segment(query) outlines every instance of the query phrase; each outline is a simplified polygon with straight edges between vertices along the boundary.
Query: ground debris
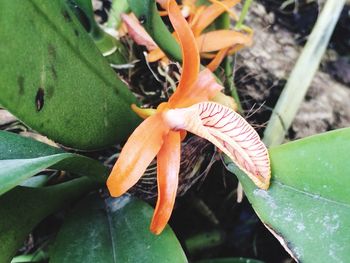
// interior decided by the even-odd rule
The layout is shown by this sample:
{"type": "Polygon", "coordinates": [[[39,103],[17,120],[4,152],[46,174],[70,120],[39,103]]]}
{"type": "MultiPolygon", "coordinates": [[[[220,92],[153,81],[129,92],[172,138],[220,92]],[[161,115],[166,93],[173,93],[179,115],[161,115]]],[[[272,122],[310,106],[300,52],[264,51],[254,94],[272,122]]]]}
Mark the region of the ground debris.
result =
{"type": "MultiPolygon", "coordinates": [[[[302,49],[298,44],[298,36],[275,22],[275,14],[271,13],[267,13],[263,5],[255,2],[251,8],[247,23],[250,27],[254,28],[255,35],[254,42],[254,46],[241,52],[237,58],[236,84],[238,88],[243,101],[243,105],[246,110],[262,105],[261,109],[256,112],[256,116],[252,116],[260,125],[266,123],[277,100],[302,49]]],[[[340,83],[330,75],[320,69],[316,74],[309,90],[292,125],[287,139],[295,139],[331,130],[350,126],[350,89],[340,83]]],[[[325,55],[321,65],[328,64],[330,57],[325,55]]]]}

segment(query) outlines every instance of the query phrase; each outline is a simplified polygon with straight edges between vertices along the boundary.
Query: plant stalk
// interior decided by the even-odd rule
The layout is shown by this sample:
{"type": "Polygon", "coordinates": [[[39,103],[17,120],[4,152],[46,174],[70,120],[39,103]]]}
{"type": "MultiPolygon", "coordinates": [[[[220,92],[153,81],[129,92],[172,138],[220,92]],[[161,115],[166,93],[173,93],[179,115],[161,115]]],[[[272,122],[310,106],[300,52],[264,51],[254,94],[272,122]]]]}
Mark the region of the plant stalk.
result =
{"type": "Polygon", "coordinates": [[[287,132],[299,108],[315,74],[319,66],[321,60],[344,5],[346,0],[327,0],[327,1],[311,33],[307,42],[292,71],[284,89],[280,96],[271,116],[267,127],[264,133],[264,142],[268,147],[278,145],[282,143],[287,132]]]}
{"type": "Polygon", "coordinates": [[[244,3],[239,19],[236,25],[235,24],[235,29],[237,30],[241,29],[242,26],[249,9],[251,4],[254,1],[252,0],[246,0],[244,3]]]}

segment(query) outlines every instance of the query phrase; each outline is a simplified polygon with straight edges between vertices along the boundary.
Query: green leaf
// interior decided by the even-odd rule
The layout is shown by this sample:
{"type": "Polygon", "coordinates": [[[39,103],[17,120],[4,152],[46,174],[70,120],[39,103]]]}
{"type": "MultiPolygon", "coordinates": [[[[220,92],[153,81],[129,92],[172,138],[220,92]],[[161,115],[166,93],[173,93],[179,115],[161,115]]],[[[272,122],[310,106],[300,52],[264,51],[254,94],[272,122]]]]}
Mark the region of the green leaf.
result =
{"type": "Polygon", "coordinates": [[[140,262],[144,263],[151,262],[187,262],[186,258],[182,250],[180,245],[170,227],[166,227],[162,234],[158,236],[152,234],[149,230],[149,226],[153,211],[149,205],[128,195],[104,201],[95,195],[90,195],[83,201],[78,206],[74,212],[66,221],[58,234],[56,242],[53,248],[50,263],[68,263],[82,262],[89,263],[102,262],[106,263],[113,262],[131,262],[135,263],[140,262]]]}
{"type": "Polygon", "coordinates": [[[75,200],[88,191],[96,188],[96,184],[86,177],[82,177],[71,181],[54,186],[39,188],[17,187],[3,195],[0,198],[0,262],[9,262],[14,255],[17,249],[22,245],[24,240],[36,225],[46,217],[56,211],[75,200]]]}
{"type": "Polygon", "coordinates": [[[108,174],[109,170],[97,161],[77,154],[67,153],[61,150],[31,139],[20,136],[16,134],[3,131],[0,131],[0,195],[16,186],[28,178],[49,167],[59,170],[65,170],[80,175],[86,175],[99,182],[103,182],[108,174]]]}
{"type": "Polygon", "coordinates": [[[214,259],[207,259],[194,262],[196,263],[263,263],[262,261],[253,259],[243,258],[218,258],[214,259]]]}
{"type": "Polygon", "coordinates": [[[350,129],[348,128],[322,134],[282,145],[271,149],[270,153],[272,169],[272,183],[268,191],[257,189],[247,176],[240,172],[231,163],[228,168],[235,172],[243,186],[245,192],[253,207],[262,221],[292,255],[301,262],[350,262],[350,168],[348,161],[350,146],[350,129]]]}
{"type": "Polygon", "coordinates": [[[94,15],[92,4],[92,0],[69,0],[71,8],[76,15],[79,20],[93,39],[96,45],[104,56],[108,57],[108,62],[115,64],[127,64],[127,53],[124,47],[118,40],[107,33],[99,26],[95,20],[94,15]]]}
{"type": "Polygon", "coordinates": [[[49,179],[49,175],[46,175],[42,174],[40,175],[34,176],[25,180],[25,181],[20,184],[20,186],[27,187],[43,187],[47,183],[49,179]]]}
{"type": "Polygon", "coordinates": [[[128,0],[129,5],[132,11],[138,18],[146,30],[162,50],[171,58],[177,61],[182,62],[182,57],[181,50],[179,45],[166,26],[159,15],[156,4],[155,0],[142,0],[144,1],[136,0],[128,0]]]}
{"type": "Polygon", "coordinates": [[[130,12],[130,8],[128,2],[128,0],[120,0],[116,1],[112,1],[112,4],[108,19],[107,24],[107,26],[108,28],[117,29],[120,27],[122,21],[121,18],[121,14],[124,13],[128,13],[130,12]]]}
{"type": "Polygon", "coordinates": [[[11,260],[11,263],[20,263],[31,262],[29,263],[38,262],[43,262],[48,259],[46,253],[41,250],[37,252],[33,254],[20,255],[15,257],[11,260]]]}
{"type": "Polygon", "coordinates": [[[0,1],[0,22],[1,26],[0,35],[2,42],[0,50],[0,62],[3,67],[0,73],[0,104],[32,128],[54,140],[67,146],[80,149],[96,149],[106,147],[125,139],[140,121],[130,108],[130,104],[135,103],[136,99],[121,80],[119,80],[76,17],[63,1],[29,0],[0,1]]]}

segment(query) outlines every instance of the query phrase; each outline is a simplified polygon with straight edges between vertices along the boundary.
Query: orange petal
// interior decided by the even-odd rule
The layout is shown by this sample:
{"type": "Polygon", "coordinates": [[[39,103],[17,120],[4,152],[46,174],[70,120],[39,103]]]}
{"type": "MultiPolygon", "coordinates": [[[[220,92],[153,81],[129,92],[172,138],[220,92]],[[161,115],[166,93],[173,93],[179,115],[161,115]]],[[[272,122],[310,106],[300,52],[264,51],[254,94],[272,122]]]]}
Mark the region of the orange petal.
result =
{"type": "Polygon", "coordinates": [[[181,93],[176,92],[171,96],[169,100],[169,104],[171,108],[176,108],[187,107],[199,102],[207,101],[216,95],[218,91],[222,90],[224,88],[218,84],[212,72],[208,69],[203,69],[200,73],[196,82],[181,93]]]}
{"type": "Polygon", "coordinates": [[[158,14],[161,16],[167,16],[168,14],[168,12],[163,10],[164,11],[158,11],[158,14]]]}
{"type": "Polygon", "coordinates": [[[214,53],[202,53],[200,54],[201,58],[210,59],[214,59],[216,56],[216,54],[214,53]]]}
{"type": "Polygon", "coordinates": [[[159,234],[162,232],[170,218],[174,205],[177,191],[178,181],[178,177],[180,166],[180,147],[181,143],[180,138],[180,132],[176,131],[170,131],[167,137],[165,138],[164,143],[157,156],[157,172],[158,194],[158,198],[154,214],[152,220],[151,224],[150,229],[154,234],[159,234]]]}
{"type": "MultiPolygon", "coordinates": [[[[209,0],[211,3],[216,4],[222,6],[225,10],[230,16],[230,17],[234,19],[232,20],[238,21],[239,19],[238,15],[233,11],[229,8],[232,8],[227,6],[220,0],[209,0]]],[[[237,2],[233,5],[235,5],[239,2],[237,2]]]]}
{"type": "Polygon", "coordinates": [[[194,105],[188,108],[170,110],[164,114],[166,120],[172,129],[184,129],[210,141],[231,158],[231,159],[240,169],[246,173],[257,186],[263,189],[268,189],[271,175],[270,163],[267,149],[260,139],[256,131],[238,114],[231,109],[220,104],[212,102],[202,102],[194,105]]]}
{"type": "Polygon", "coordinates": [[[218,68],[225,57],[229,50],[229,48],[224,48],[226,49],[221,49],[216,55],[214,59],[207,65],[207,68],[213,72],[218,68]]]}
{"type": "Polygon", "coordinates": [[[154,114],[142,122],[131,135],[124,146],[120,155],[107,181],[107,186],[111,195],[116,197],[121,195],[136,183],[143,174],[150,163],[155,157],[162,146],[164,138],[169,133],[169,128],[163,120],[161,114],[154,114]]]}
{"type": "Polygon", "coordinates": [[[157,3],[164,9],[166,9],[167,5],[167,1],[169,0],[156,0],[157,3]]]}
{"type": "Polygon", "coordinates": [[[231,48],[229,50],[227,55],[231,55],[244,48],[245,46],[241,44],[236,44],[238,45],[235,45],[231,48]]]}
{"type": "Polygon", "coordinates": [[[153,40],[151,37],[141,25],[137,18],[136,18],[134,14],[131,13],[130,15],[124,14],[121,15],[121,17],[126,26],[127,27],[129,36],[139,45],[145,46],[149,52],[150,51],[155,49],[159,47],[158,46],[153,40]]]}
{"type": "Polygon", "coordinates": [[[243,45],[248,46],[252,44],[252,37],[253,36],[230,30],[216,30],[203,34],[196,38],[197,45],[201,53],[204,52],[211,52],[216,51],[233,46],[239,44],[243,45]]]}
{"type": "Polygon", "coordinates": [[[167,56],[165,54],[159,47],[153,50],[148,53],[147,58],[148,62],[155,62],[167,56]]]}
{"type": "Polygon", "coordinates": [[[200,16],[197,20],[194,24],[193,23],[192,30],[195,36],[197,36],[208,26],[213,23],[213,21],[229,8],[233,7],[235,5],[241,1],[239,0],[228,0],[220,2],[220,4],[213,4],[209,6],[202,12],[200,16]]]}
{"type": "Polygon", "coordinates": [[[198,21],[201,17],[202,12],[208,7],[203,5],[201,6],[197,8],[196,7],[193,13],[192,11],[192,16],[191,14],[188,21],[193,33],[194,33],[193,28],[198,21]]]}
{"type": "Polygon", "coordinates": [[[182,15],[180,10],[178,6],[174,0],[168,0],[167,9],[169,16],[170,20],[179,40],[181,45],[183,62],[182,67],[182,72],[180,81],[175,93],[181,93],[194,83],[197,79],[199,71],[200,61],[199,54],[195,40],[192,32],[186,20],[182,15]]]}

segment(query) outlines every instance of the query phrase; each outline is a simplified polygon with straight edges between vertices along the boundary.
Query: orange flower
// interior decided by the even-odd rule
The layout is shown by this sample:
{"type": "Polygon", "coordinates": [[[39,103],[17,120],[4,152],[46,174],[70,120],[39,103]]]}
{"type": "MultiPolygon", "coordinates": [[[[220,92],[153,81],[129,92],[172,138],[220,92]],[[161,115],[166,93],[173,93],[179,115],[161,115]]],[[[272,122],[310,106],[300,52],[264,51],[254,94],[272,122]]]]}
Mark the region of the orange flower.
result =
{"type": "MultiPolygon", "coordinates": [[[[203,33],[206,28],[225,11],[232,13],[229,9],[241,1],[239,0],[223,0],[225,1],[211,0],[214,4],[207,6],[201,5],[198,8],[192,0],[188,0],[183,2],[183,13],[190,12],[187,16],[191,29],[193,33],[200,53],[202,57],[214,59],[207,67],[213,72],[218,67],[226,55],[234,53],[243,48],[252,44],[252,31],[247,34],[230,30],[216,30],[203,33]]],[[[167,60],[166,56],[163,52],[147,33],[133,14],[125,15],[122,15],[122,19],[128,30],[129,35],[137,44],[145,46],[149,52],[147,59],[149,62],[153,62],[163,59],[167,60]]],[[[159,0],[157,1],[164,9],[166,6],[166,0],[159,0]]],[[[178,38],[174,35],[177,42],[178,38]]]]}
{"type": "Polygon", "coordinates": [[[153,113],[140,124],[129,138],[124,147],[107,181],[108,188],[112,196],[120,196],[136,183],[143,174],[152,160],[157,156],[157,167],[158,199],[150,228],[153,233],[158,234],[162,232],[170,217],[175,201],[178,183],[178,177],[180,165],[181,140],[188,131],[209,140],[231,158],[233,162],[251,178],[257,186],[267,190],[269,185],[270,175],[270,168],[267,150],[252,127],[239,115],[231,109],[220,104],[208,101],[222,89],[208,69],[199,72],[199,54],[193,34],[175,1],[168,0],[166,8],[170,19],[182,47],[183,63],[182,75],[178,86],[175,92],[170,98],[168,102],[160,104],[156,110],[147,112],[153,113]]]}

